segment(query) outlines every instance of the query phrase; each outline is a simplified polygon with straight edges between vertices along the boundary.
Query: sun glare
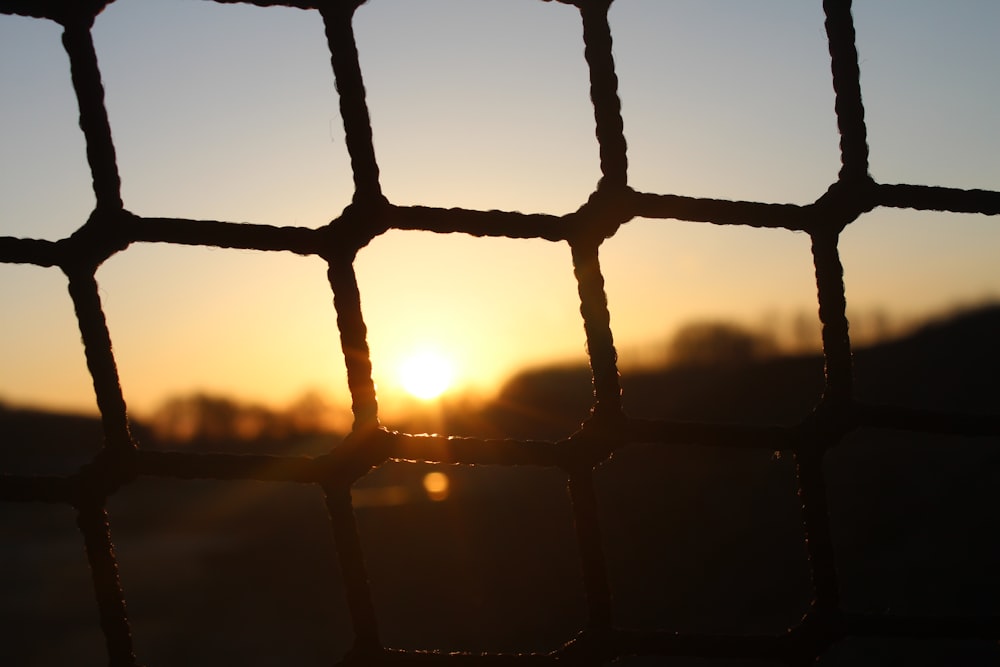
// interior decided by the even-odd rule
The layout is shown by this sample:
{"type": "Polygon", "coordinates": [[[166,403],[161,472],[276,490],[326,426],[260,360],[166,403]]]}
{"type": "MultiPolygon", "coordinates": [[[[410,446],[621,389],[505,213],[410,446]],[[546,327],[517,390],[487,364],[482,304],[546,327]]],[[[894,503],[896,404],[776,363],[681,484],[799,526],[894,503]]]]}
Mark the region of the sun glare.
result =
{"type": "Polygon", "coordinates": [[[399,375],[400,383],[407,392],[416,397],[424,400],[428,400],[436,398],[449,388],[454,377],[454,369],[451,361],[438,352],[427,350],[416,353],[405,359],[399,368],[399,375]]]}

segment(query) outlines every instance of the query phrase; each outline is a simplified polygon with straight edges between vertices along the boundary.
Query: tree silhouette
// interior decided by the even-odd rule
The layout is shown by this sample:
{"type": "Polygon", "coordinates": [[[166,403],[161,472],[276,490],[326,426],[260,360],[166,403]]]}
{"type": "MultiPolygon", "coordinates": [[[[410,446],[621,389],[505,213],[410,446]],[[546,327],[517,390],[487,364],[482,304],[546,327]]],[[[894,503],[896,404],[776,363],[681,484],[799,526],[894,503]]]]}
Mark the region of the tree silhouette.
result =
{"type": "Polygon", "coordinates": [[[772,337],[762,333],[755,333],[733,323],[708,321],[691,323],[682,327],[669,344],[668,358],[671,363],[677,365],[738,365],[775,354],[778,346],[772,337]]]}

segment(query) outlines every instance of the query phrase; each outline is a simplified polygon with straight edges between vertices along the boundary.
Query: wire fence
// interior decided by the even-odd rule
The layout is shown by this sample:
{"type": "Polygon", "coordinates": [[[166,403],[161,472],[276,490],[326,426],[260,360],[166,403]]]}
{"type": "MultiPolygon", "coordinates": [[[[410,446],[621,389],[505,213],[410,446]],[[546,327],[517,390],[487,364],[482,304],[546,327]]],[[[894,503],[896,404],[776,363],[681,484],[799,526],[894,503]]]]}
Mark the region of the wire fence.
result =
{"type": "Polygon", "coordinates": [[[355,639],[346,664],[563,663],[602,664],[623,656],[693,656],[769,660],[791,665],[809,664],[835,643],[850,636],[1000,639],[999,617],[911,617],[847,612],[842,606],[822,463],[824,454],[855,429],[870,427],[962,435],[1000,435],[1000,420],[993,414],[968,415],[865,404],[853,398],[851,346],[838,238],[848,224],[878,207],[1000,215],[1000,192],[875,182],[869,174],[865,120],[850,0],[825,0],[824,7],[842,164],[838,178],[817,201],[803,205],[720,200],[638,191],[629,187],[625,140],[608,17],[611,0],[563,0],[580,11],[602,173],[596,189],[578,210],[563,216],[395,205],[382,194],[352,21],[360,0],[256,0],[251,4],[291,6],[318,11],[324,22],[354,180],[353,202],[329,224],[319,229],[135,216],[125,208],[91,27],[107,3],[102,0],[0,0],[0,12],[51,20],[62,25],[97,204],[89,219],[71,236],[55,241],[0,236],[0,261],[59,268],[67,277],[104,430],[104,448],[87,464],[69,476],[0,476],[0,499],[9,502],[59,503],[73,505],[86,549],[111,666],[137,665],[106,507],[109,497],[140,475],[183,479],[272,480],[319,485],[324,491],[355,639]],[[354,414],[353,429],[340,445],[318,457],[266,456],[143,450],[133,439],[95,274],[101,263],[138,241],[289,252],[320,257],[327,263],[354,414]],[[391,432],[381,426],[354,262],[358,250],[389,229],[458,232],[478,237],[536,238],[570,245],[593,382],[594,406],[580,429],[557,441],[494,440],[391,432]],[[634,419],[623,413],[616,353],[600,264],[600,245],[635,217],[773,228],[808,233],[812,244],[825,365],[825,388],[820,403],[795,426],[754,426],[634,419]],[[549,466],[566,473],[586,598],[586,624],[570,642],[550,653],[484,654],[389,649],[383,646],[351,494],[352,484],[390,459],[512,466],[549,466]],[[704,445],[788,452],[794,456],[813,591],[813,601],[799,625],[775,636],[717,636],[623,629],[616,624],[592,471],[618,449],[633,443],[704,445]]]}

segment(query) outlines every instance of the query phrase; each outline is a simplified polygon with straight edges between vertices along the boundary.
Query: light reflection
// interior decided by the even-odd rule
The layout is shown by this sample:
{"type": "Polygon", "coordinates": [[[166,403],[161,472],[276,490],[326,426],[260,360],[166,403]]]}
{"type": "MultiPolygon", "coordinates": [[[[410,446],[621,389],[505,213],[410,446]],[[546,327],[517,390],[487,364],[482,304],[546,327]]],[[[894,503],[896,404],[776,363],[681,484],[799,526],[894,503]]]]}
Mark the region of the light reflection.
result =
{"type": "Polygon", "coordinates": [[[450,484],[449,479],[445,473],[434,471],[426,474],[423,479],[423,486],[429,498],[434,501],[443,501],[448,497],[450,484]]]}

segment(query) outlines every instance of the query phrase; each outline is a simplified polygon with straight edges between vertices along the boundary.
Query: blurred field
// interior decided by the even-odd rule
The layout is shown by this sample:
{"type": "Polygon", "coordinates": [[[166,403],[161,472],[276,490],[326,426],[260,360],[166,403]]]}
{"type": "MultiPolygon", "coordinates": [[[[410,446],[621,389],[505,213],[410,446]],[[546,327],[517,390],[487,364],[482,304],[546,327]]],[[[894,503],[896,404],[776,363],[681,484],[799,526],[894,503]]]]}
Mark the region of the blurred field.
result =
{"type": "MultiPolygon", "coordinates": [[[[141,478],[112,497],[109,512],[138,655],[145,665],[330,665],[349,648],[352,635],[321,490],[290,484],[141,478]]],[[[356,484],[357,513],[384,642],[392,647],[484,651],[549,650],[570,639],[586,620],[568,493],[562,472],[540,468],[458,467],[388,463],[356,484]],[[431,470],[445,471],[450,482],[446,499],[433,501],[421,483],[431,470]]],[[[619,626],[717,633],[779,633],[802,617],[811,597],[791,456],[710,448],[636,445],[619,452],[596,472],[616,618],[619,626]]],[[[826,459],[830,506],[844,602],[849,610],[914,614],[1000,614],[1000,442],[995,438],[962,438],[870,430],[855,433],[826,459]]],[[[82,542],[68,506],[0,504],[0,665],[106,665],[82,542]]],[[[996,414],[1000,405],[994,344],[1000,337],[1000,309],[986,309],[856,353],[857,394],[866,401],[996,414]]],[[[759,358],[736,364],[625,372],[622,379],[626,409],[632,416],[761,423],[793,423],[807,414],[822,390],[822,361],[814,356],[759,358]]],[[[590,407],[588,370],[566,368],[532,371],[513,379],[495,402],[475,410],[438,415],[448,433],[561,438],[573,431],[590,407]]],[[[68,473],[96,451],[102,435],[93,419],[0,410],[2,472],[68,473]]],[[[851,640],[836,646],[820,665],[996,665],[1000,651],[994,642],[851,640]]],[[[220,448],[318,453],[337,444],[334,435],[286,441],[216,443],[220,448]]],[[[645,659],[623,659],[625,665],[735,665],[732,661],[645,659]]],[[[166,447],[140,424],[135,431],[143,447],[166,447]]]]}

